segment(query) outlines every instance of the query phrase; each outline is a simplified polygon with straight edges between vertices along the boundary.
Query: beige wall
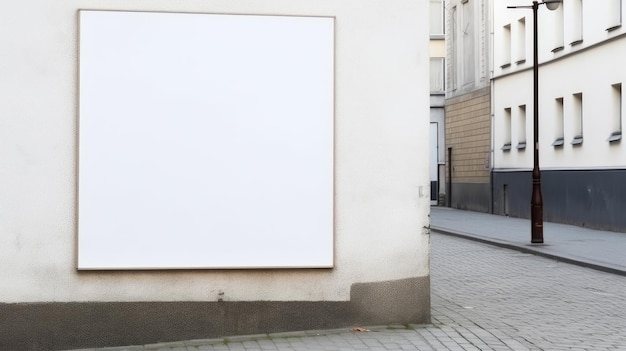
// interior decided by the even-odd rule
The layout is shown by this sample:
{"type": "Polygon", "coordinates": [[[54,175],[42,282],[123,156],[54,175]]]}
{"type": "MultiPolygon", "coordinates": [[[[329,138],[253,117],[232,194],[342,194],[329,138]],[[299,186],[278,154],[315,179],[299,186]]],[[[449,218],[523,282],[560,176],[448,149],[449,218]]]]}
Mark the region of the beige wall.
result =
{"type": "Polygon", "coordinates": [[[446,56],[445,45],[445,40],[439,39],[431,39],[429,42],[430,57],[444,57],[446,56]]]}
{"type": "MultiPolygon", "coordinates": [[[[453,147],[452,174],[452,183],[488,183],[490,179],[490,146],[491,142],[490,91],[488,87],[470,93],[447,100],[445,110],[447,147],[453,147]]],[[[446,160],[447,168],[451,161],[446,160]]]]}

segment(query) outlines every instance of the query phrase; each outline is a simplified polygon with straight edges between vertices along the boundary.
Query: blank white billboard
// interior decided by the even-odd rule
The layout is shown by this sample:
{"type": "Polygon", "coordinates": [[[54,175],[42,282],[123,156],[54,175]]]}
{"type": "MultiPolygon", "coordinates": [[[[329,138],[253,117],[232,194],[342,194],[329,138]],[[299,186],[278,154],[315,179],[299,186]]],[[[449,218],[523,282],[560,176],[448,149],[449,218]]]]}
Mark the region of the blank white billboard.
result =
{"type": "Polygon", "coordinates": [[[293,268],[324,268],[333,266],[334,18],[321,17],[267,16],[99,11],[80,11],[79,98],[78,269],[106,270],[114,269],[293,268]]]}

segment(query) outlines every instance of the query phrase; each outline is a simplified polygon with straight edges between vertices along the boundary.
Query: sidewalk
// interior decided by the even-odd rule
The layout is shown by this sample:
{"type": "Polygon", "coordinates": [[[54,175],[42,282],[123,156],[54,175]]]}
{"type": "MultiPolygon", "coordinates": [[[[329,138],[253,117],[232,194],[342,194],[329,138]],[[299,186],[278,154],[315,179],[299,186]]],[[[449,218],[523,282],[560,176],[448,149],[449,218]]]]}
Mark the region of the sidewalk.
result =
{"type": "Polygon", "coordinates": [[[626,277],[608,274],[496,247],[492,244],[545,256],[626,276],[626,233],[612,233],[545,222],[543,245],[530,245],[530,220],[436,207],[432,207],[431,226],[433,233],[431,237],[431,310],[432,324],[350,327],[335,330],[301,331],[271,334],[238,336],[201,340],[187,340],[154,344],[119,347],[91,348],[76,351],[350,351],[458,351],[619,350],[626,351],[626,316],[618,311],[626,311],[626,277]]]}
{"type": "Polygon", "coordinates": [[[539,255],[582,266],[626,276],[626,233],[616,233],[554,223],[544,222],[544,244],[531,244],[531,225],[530,220],[441,207],[431,206],[431,230],[439,233],[453,235],[499,246],[539,255]]]}
{"type": "MultiPolygon", "coordinates": [[[[432,324],[418,325],[365,326],[361,327],[353,326],[332,330],[304,331],[228,337],[202,340],[187,340],[154,344],[119,347],[91,348],[76,351],[360,351],[514,351],[567,350],[596,351],[601,350],[626,351],[626,315],[620,312],[626,310],[626,277],[603,272],[453,236],[434,231],[431,236],[431,310],[432,324]]],[[[436,210],[435,217],[453,216],[462,217],[463,211],[436,210]]],[[[488,215],[481,224],[488,227],[492,220],[488,215]]],[[[467,220],[467,228],[482,222],[467,220]]]]}

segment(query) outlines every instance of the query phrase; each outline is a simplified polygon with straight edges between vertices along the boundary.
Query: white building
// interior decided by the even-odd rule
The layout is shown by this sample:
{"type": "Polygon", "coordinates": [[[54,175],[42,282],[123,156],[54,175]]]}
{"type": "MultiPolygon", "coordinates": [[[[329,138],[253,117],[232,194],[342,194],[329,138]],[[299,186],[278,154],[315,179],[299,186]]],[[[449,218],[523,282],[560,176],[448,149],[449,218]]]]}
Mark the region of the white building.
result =
{"type": "Polygon", "coordinates": [[[444,204],[446,191],[445,180],[445,120],[444,116],[445,96],[445,59],[446,55],[445,40],[445,4],[444,0],[430,0],[430,118],[430,166],[431,188],[431,205],[444,204]]]}
{"type": "MultiPolygon", "coordinates": [[[[626,232],[626,188],[623,181],[626,176],[626,144],[622,139],[624,104],[622,86],[626,79],[626,30],[623,26],[624,6],[621,0],[565,0],[557,10],[551,12],[543,4],[538,8],[539,106],[539,148],[545,220],[626,232]]],[[[533,22],[531,9],[508,9],[507,5],[531,5],[531,1],[494,1],[494,66],[493,89],[494,130],[493,143],[494,154],[493,177],[493,213],[529,218],[531,186],[531,170],[533,166],[533,22]]]]}
{"type": "Polygon", "coordinates": [[[419,1],[270,0],[208,1],[141,0],[137,1],[4,1],[0,6],[0,160],[0,350],[45,350],[140,344],[162,341],[369,324],[430,322],[429,255],[429,88],[428,3],[419,1]]]}

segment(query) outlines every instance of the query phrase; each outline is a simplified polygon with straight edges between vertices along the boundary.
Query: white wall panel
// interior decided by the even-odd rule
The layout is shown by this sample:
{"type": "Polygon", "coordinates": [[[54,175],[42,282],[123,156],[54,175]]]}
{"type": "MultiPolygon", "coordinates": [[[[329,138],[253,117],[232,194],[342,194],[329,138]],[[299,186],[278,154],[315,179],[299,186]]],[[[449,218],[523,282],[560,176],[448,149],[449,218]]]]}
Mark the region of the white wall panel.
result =
{"type": "Polygon", "coordinates": [[[273,267],[331,267],[333,263],[333,19],[317,17],[256,16],[102,11],[80,11],[80,72],[79,223],[78,268],[84,269],[227,268],[273,267]]]}

